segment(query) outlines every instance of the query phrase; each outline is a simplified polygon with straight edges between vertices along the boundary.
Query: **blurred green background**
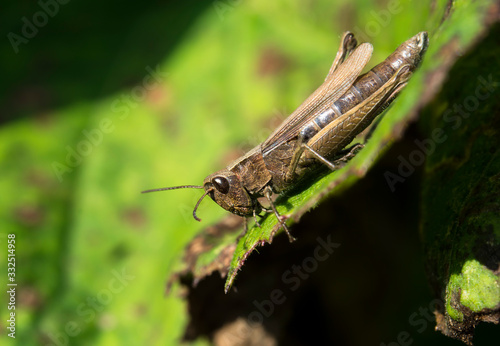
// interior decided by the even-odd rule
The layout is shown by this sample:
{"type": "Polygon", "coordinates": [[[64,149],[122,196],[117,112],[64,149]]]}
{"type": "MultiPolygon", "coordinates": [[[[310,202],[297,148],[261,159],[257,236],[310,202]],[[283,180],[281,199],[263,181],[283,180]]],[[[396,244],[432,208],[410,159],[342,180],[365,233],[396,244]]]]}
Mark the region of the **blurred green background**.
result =
{"type": "MultiPolygon", "coordinates": [[[[389,54],[400,43],[422,30],[437,31],[446,7],[445,1],[354,1],[308,0],[292,2],[283,0],[153,1],[138,3],[84,1],[20,1],[3,6],[0,27],[4,37],[0,49],[1,63],[0,104],[0,225],[1,267],[6,269],[7,234],[16,234],[16,342],[21,345],[178,345],[188,322],[187,306],[177,285],[169,295],[165,295],[166,280],[179,265],[185,245],[204,227],[226,215],[222,209],[207,200],[200,207],[201,224],[192,219],[192,209],[201,191],[187,190],[141,195],[140,190],[158,187],[202,183],[203,178],[267,137],[275,126],[321,83],[336,53],[342,31],[355,31],[360,39],[375,44],[371,67],[389,54]]],[[[413,265],[419,296],[411,296],[410,303],[401,307],[397,299],[389,299],[381,316],[369,315],[361,301],[357,313],[370,323],[369,342],[391,343],[401,331],[407,330],[416,344],[459,345],[433,331],[433,321],[420,333],[408,324],[408,316],[433,300],[427,289],[421,257],[413,265]]],[[[9,345],[14,341],[6,335],[7,293],[2,293],[0,343],[9,345]]],[[[412,254],[420,255],[416,231],[407,241],[412,254]]],[[[352,327],[352,340],[341,344],[359,344],[361,338],[352,327]]],[[[6,270],[2,270],[0,283],[7,279],[6,270]]],[[[209,343],[203,337],[195,343],[209,343]]],[[[334,322],[322,319],[327,327],[334,322]]]]}

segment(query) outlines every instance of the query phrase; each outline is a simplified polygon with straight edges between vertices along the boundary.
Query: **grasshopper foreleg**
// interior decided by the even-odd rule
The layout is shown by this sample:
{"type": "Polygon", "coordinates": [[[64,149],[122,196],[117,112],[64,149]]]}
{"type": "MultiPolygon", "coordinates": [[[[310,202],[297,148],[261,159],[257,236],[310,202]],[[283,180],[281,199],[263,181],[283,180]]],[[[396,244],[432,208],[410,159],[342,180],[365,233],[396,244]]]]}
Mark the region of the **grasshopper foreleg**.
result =
{"type": "Polygon", "coordinates": [[[261,228],[261,226],[257,219],[257,215],[255,207],[253,210],[253,218],[255,222],[256,225],[260,228],[261,228]]]}
{"type": "Polygon", "coordinates": [[[268,185],[264,190],[264,194],[270,205],[276,217],[283,228],[287,234],[290,242],[292,242],[296,240],[291,234],[285,222],[284,217],[280,215],[276,208],[272,199],[272,190],[268,185]]]}

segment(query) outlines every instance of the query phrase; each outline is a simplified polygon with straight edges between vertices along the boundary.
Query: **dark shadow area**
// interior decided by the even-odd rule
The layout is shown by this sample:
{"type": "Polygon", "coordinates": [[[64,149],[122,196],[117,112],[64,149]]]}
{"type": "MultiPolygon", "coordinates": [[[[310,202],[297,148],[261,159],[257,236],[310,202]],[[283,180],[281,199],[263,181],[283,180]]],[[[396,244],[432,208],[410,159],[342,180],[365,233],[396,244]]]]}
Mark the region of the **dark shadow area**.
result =
{"type": "Polygon", "coordinates": [[[30,116],[34,112],[63,107],[76,103],[90,101],[101,98],[137,83],[147,74],[146,67],[155,68],[179,43],[199,15],[213,4],[213,0],[188,0],[184,1],[152,0],[143,2],[46,0],[38,2],[32,1],[18,1],[3,5],[2,11],[0,55],[2,59],[0,66],[0,124],[22,117],[30,116]]]}

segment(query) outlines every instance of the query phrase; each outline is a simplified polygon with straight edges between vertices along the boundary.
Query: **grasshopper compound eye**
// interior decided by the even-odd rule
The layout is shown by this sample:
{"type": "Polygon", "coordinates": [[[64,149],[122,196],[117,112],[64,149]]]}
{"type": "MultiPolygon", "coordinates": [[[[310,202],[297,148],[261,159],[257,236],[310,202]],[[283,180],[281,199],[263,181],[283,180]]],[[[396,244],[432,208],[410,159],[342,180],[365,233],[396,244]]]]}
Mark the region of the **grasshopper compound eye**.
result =
{"type": "Polygon", "coordinates": [[[213,177],[212,182],[213,186],[221,193],[223,194],[227,194],[229,191],[230,186],[228,180],[224,177],[219,176],[214,178],[213,177]]]}

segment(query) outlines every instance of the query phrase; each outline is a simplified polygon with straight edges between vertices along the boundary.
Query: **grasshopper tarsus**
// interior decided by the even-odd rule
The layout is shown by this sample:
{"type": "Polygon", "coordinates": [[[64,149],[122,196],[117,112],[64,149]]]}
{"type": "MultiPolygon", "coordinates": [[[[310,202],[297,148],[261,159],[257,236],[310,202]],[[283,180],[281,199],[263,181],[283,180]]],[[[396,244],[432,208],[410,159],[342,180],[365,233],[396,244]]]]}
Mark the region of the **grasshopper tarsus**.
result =
{"type": "Polygon", "coordinates": [[[255,208],[253,211],[253,218],[256,225],[260,228],[261,228],[261,225],[257,219],[257,215],[256,210],[255,208]]]}
{"type": "Polygon", "coordinates": [[[285,231],[287,231],[288,239],[289,237],[289,242],[292,243],[297,240],[295,237],[291,236],[290,232],[285,228],[285,231]]]}

